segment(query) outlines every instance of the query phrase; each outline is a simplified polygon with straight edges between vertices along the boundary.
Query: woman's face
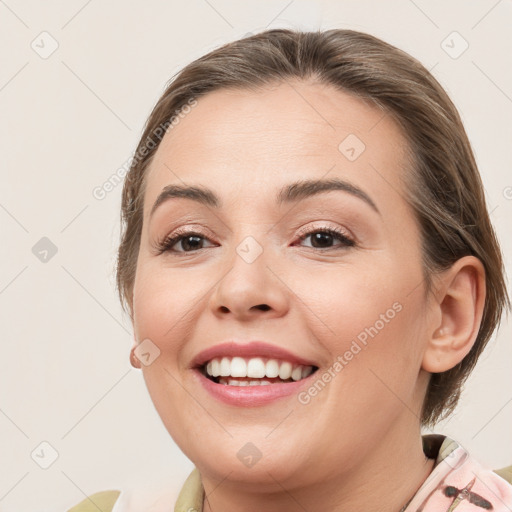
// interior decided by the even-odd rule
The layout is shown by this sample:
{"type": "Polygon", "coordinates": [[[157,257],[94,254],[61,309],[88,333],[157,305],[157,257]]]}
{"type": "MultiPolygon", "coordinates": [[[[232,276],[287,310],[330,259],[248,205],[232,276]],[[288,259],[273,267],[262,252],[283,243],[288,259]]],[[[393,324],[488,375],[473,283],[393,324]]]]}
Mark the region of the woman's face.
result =
{"type": "Polygon", "coordinates": [[[227,475],[239,481],[304,485],[352,469],[392,438],[419,431],[419,413],[428,375],[420,368],[427,330],[419,231],[401,180],[407,171],[403,138],[395,123],[383,112],[329,86],[292,81],[259,92],[222,90],[204,96],[165,136],[148,171],[144,202],[144,217],[133,298],[135,338],[139,342],[145,341],[146,362],[141,367],[153,402],[171,436],[203,474],[220,479],[227,475]],[[232,374],[231,384],[212,382],[197,365],[217,358],[208,370],[232,374]],[[169,194],[153,209],[158,197],[169,185],[207,190],[207,194],[169,194]],[[278,370],[285,379],[289,368],[299,380],[283,382],[274,376],[278,370]],[[157,244],[178,234],[182,235],[160,252],[157,244]],[[244,373],[244,361],[253,378],[235,378],[244,373]],[[261,385],[262,370],[270,383],[261,385]],[[250,385],[234,386],[242,380],[250,385]]]}

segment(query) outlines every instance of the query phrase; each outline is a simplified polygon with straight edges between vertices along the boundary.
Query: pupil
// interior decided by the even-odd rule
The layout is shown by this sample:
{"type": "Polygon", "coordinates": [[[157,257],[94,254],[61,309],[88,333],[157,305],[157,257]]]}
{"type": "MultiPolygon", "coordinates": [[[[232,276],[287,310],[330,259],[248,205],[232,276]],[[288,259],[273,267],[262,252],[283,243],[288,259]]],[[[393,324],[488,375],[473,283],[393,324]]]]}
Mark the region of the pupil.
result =
{"type": "Polygon", "coordinates": [[[182,246],[185,251],[189,250],[190,249],[194,249],[199,248],[197,247],[201,245],[201,237],[195,236],[188,236],[182,240],[182,246]],[[194,240],[196,241],[191,243],[193,244],[189,244],[190,240],[194,240]]]}
{"type": "Polygon", "coordinates": [[[316,241],[320,243],[319,247],[323,247],[326,245],[322,243],[328,242],[326,243],[332,242],[332,235],[328,233],[323,233],[319,232],[314,235],[312,241],[313,242],[312,245],[318,247],[318,245],[315,245],[316,241]]]}

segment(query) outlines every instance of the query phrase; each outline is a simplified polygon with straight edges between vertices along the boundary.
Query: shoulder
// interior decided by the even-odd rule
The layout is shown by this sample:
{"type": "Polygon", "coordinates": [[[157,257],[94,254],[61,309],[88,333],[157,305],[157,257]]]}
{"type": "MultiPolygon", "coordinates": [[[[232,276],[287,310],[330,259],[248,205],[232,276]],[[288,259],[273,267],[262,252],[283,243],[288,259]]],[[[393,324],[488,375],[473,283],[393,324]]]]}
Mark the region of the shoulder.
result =
{"type": "Polygon", "coordinates": [[[119,490],[105,490],[93,494],[87,497],[79,503],[66,511],[69,512],[96,512],[100,510],[104,512],[111,512],[121,493],[119,490]]]}
{"type": "Polygon", "coordinates": [[[512,503],[512,467],[510,466],[498,470],[494,470],[478,461],[471,455],[456,441],[445,436],[435,435],[430,435],[423,438],[425,453],[430,458],[435,458],[435,464],[434,469],[415,496],[406,510],[422,510],[426,512],[455,509],[461,501],[468,500],[472,503],[478,502],[482,508],[499,512],[512,511],[506,504],[512,503]]]}
{"type": "Polygon", "coordinates": [[[493,471],[509,483],[512,484],[512,465],[501,469],[495,470],[493,471]]]}
{"type": "MultiPolygon", "coordinates": [[[[438,434],[422,435],[423,446],[425,454],[430,458],[436,458],[436,465],[443,460],[448,459],[453,452],[457,449],[461,449],[458,443],[452,439],[446,436],[438,434]]],[[[512,484],[512,465],[499,469],[491,470],[489,467],[488,471],[496,474],[510,484],[512,484]]]]}
{"type": "Polygon", "coordinates": [[[124,486],[122,490],[104,490],[91,494],[69,509],[65,509],[65,512],[140,512],[142,509],[145,512],[168,512],[175,505],[185,478],[181,479],[175,479],[171,478],[166,480],[156,478],[152,481],[142,482],[133,482],[124,486]]]}

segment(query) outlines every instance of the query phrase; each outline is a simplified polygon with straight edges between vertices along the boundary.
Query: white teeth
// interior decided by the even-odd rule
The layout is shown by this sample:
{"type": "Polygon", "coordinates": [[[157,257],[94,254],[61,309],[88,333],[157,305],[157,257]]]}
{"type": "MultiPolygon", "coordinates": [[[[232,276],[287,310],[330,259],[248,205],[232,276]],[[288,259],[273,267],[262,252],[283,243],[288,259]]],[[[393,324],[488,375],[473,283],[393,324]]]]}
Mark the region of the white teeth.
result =
{"type": "Polygon", "coordinates": [[[239,357],[234,357],[231,361],[231,370],[230,375],[233,377],[246,377],[247,375],[247,364],[243,358],[239,357]]]}
{"type": "Polygon", "coordinates": [[[244,381],[240,380],[221,377],[220,376],[219,381],[220,384],[235,386],[257,386],[268,385],[273,384],[268,380],[261,379],[259,380],[244,381]]]}
{"type": "Polygon", "coordinates": [[[295,381],[301,380],[302,376],[302,368],[301,366],[297,366],[292,372],[291,374],[291,378],[295,381]]]}
{"type": "Polygon", "coordinates": [[[313,370],[314,369],[310,366],[303,366],[302,369],[302,377],[300,378],[305,378],[311,374],[313,370]]]}
{"type": "Polygon", "coordinates": [[[298,381],[310,375],[313,370],[313,366],[295,365],[290,362],[273,359],[266,360],[260,357],[249,358],[245,359],[241,357],[223,357],[213,359],[207,363],[205,368],[206,374],[212,377],[219,377],[219,382],[226,384],[238,386],[257,385],[266,385],[274,383],[264,378],[275,379],[278,377],[282,380],[287,381],[291,380],[298,381]],[[235,377],[239,378],[248,377],[249,379],[244,381],[226,378],[224,377],[235,377]],[[250,379],[263,379],[261,380],[248,380],[250,379]]]}
{"type": "Polygon", "coordinates": [[[273,359],[269,359],[266,364],[265,371],[266,376],[270,378],[274,378],[278,376],[279,374],[279,363],[277,360],[273,359]]]}
{"type": "Polygon", "coordinates": [[[279,373],[279,377],[283,380],[289,379],[291,377],[292,371],[292,364],[288,362],[283,362],[280,366],[279,373]]]}
{"type": "MultiPolygon", "coordinates": [[[[213,359],[211,362],[211,371],[210,375],[217,377],[220,375],[220,363],[218,359],[213,359]]],[[[208,372],[208,368],[207,366],[207,370],[208,372]]]]}
{"type": "Polygon", "coordinates": [[[229,358],[225,357],[224,356],[220,362],[220,371],[219,375],[222,376],[227,376],[231,375],[231,363],[229,358]]]}
{"type": "Polygon", "coordinates": [[[248,361],[247,367],[247,376],[254,378],[261,378],[265,377],[266,368],[265,364],[261,358],[253,358],[248,361]]]}

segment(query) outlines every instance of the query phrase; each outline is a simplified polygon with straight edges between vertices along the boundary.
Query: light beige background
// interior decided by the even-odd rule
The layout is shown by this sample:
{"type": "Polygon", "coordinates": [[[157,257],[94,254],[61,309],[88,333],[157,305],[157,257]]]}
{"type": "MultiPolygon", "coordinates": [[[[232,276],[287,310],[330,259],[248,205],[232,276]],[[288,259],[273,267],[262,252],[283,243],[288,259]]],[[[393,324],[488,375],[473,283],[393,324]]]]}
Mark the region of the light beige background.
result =
{"type": "MultiPolygon", "coordinates": [[[[372,33],[418,57],[444,85],[461,112],[482,173],[492,217],[503,246],[509,271],[512,252],[510,221],[512,214],[512,102],[511,41],[512,2],[504,0],[369,1],[353,0],[304,2],[299,0],[263,1],[214,0],[125,2],[118,0],[26,1],[0,0],[0,82],[2,185],[0,191],[1,255],[0,278],[1,351],[0,394],[0,511],[63,510],[92,492],[165,478],[183,480],[193,467],[168,436],[149,398],[140,371],[130,367],[128,356],[132,341],[132,326],[122,313],[114,289],[113,267],[119,233],[120,185],[99,201],[92,193],[122,167],[135,149],[144,121],[171,75],[184,65],[222,43],[265,28],[352,28],[372,33]],[[46,237],[57,247],[57,254],[44,254],[46,237]],[[46,470],[39,466],[50,463],[53,449],[59,456],[46,470]],[[470,47],[456,59],[451,57],[462,50],[465,40],[470,47]],[[57,42],[59,47],[50,56],[46,55],[57,42]]],[[[456,416],[435,430],[455,437],[484,463],[496,468],[512,463],[512,420],[511,323],[505,320],[469,382],[456,416]]]]}

